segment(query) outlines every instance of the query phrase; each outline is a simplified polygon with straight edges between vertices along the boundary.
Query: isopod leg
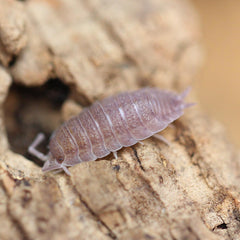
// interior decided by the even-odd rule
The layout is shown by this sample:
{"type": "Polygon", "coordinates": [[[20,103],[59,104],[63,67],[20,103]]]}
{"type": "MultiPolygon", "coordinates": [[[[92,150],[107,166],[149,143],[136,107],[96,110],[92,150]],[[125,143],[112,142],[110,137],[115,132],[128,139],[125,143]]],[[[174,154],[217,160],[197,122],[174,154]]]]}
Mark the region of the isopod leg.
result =
{"type": "Polygon", "coordinates": [[[69,176],[71,175],[70,171],[68,170],[66,166],[62,166],[62,168],[60,169],[55,170],[53,173],[53,174],[57,174],[63,171],[69,176]]]}
{"type": "Polygon", "coordinates": [[[118,160],[117,152],[113,152],[113,154],[116,160],[117,158],[118,160]]]}
{"type": "Polygon", "coordinates": [[[54,171],[53,174],[57,174],[65,170],[61,169],[58,169],[54,171]]]}
{"type": "Polygon", "coordinates": [[[173,129],[176,129],[175,125],[172,123],[171,123],[167,126],[173,129]]]}
{"type": "Polygon", "coordinates": [[[62,168],[67,175],[70,176],[71,174],[67,167],[66,166],[62,166],[62,168]]]}
{"type": "Polygon", "coordinates": [[[159,134],[155,134],[152,136],[159,140],[163,142],[167,145],[170,146],[170,142],[165,138],[161,135],[159,134]]]}
{"type": "Polygon", "coordinates": [[[37,150],[36,147],[43,141],[45,137],[43,133],[39,133],[33,142],[28,148],[28,152],[40,159],[40,160],[45,161],[47,160],[47,156],[37,150]]]}

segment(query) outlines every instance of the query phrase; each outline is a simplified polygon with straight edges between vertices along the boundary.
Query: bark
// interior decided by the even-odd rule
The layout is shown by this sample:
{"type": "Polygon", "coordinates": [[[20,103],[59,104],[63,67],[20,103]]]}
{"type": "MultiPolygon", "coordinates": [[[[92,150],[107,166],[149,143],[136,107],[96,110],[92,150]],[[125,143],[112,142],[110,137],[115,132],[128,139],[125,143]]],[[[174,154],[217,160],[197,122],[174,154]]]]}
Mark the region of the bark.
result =
{"type": "MultiPolygon", "coordinates": [[[[197,19],[193,10],[187,1],[177,0],[136,0],[132,1],[90,0],[30,0],[26,1],[0,0],[0,93],[1,108],[0,121],[0,200],[0,239],[79,239],[139,239],[240,239],[240,157],[227,140],[222,126],[204,115],[199,106],[188,109],[185,115],[175,122],[174,127],[166,129],[163,134],[171,143],[170,147],[152,138],[144,141],[144,145],[139,144],[119,151],[117,160],[111,155],[98,161],[83,163],[70,168],[71,176],[63,174],[41,173],[41,167],[31,160],[31,156],[13,152],[7,139],[6,132],[18,142],[20,151],[25,152],[39,126],[47,132],[53,131],[61,121],[80,111],[80,107],[107,96],[123,91],[148,86],[180,90],[192,84],[196,72],[201,64],[201,49],[199,43],[200,36],[197,19]],[[51,78],[57,78],[70,87],[70,94],[63,104],[59,113],[54,110],[48,110],[44,93],[33,103],[27,98],[26,89],[34,90],[30,87],[42,85],[51,78]],[[18,92],[8,89],[12,81],[28,87],[17,86],[18,92]],[[24,99],[23,104],[16,103],[24,99]]],[[[188,100],[197,101],[193,90],[188,100]]]]}

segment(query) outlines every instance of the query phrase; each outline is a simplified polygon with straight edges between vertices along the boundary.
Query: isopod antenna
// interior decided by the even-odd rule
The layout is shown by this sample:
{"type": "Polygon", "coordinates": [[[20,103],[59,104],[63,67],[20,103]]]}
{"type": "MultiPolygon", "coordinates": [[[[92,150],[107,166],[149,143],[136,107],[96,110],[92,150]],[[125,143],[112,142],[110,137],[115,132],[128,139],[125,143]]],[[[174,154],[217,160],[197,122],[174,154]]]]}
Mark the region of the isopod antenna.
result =
{"type": "Polygon", "coordinates": [[[45,138],[44,134],[43,133],[39,133],[36,137],[32,144],[28,147],[28,152],[32,154],[32,155],[45,162],[47,159],[47,155],[45,155],[37,150],[36,148],[45,138]]]}

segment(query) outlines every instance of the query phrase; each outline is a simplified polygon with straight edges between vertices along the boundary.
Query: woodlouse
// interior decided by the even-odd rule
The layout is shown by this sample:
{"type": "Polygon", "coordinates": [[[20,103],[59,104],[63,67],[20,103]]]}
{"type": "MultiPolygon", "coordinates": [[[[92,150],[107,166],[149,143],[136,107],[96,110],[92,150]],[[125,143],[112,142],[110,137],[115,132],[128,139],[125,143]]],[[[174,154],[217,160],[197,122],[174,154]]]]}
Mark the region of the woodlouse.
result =
{"type": "MultiPolygon", "coordinates": [[[[154,135],[167,127],[172,122],[178,118],[183,114],[183,110],[188,107],[194,105],[191,103],[184,103],[184,99],[190,90],[189,87],[179,95],[169,91],[163,90],[159,90],[155,88],[145,88],[131,92],[127,92],[98,101],[89,107],[84,109],[80,114],[70,119],[57,129],[50,138],[49,149],[49,153],[45,155],[38,151],[36,147],[44,138],[43,134],[39,134],[27,151],[44,161],[43,172],[59,169],[64,170],[68,175],[70,173],[67,167],[86,161],[92,161],[105,156],[112,152],[117,159],[117,151],[123,147],[127,147],[133,145],[142,140],[154,135]]],[[[158,138],[163,139],[160,135],[157,135],[158,138]]]]}

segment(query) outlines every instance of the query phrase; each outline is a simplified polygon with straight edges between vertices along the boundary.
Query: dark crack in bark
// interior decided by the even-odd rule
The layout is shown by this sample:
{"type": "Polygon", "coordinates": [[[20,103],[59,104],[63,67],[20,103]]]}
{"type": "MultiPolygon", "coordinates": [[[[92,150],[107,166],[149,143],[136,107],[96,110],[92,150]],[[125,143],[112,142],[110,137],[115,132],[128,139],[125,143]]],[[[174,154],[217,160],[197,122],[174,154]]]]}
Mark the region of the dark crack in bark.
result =
{"type": "Polygon", "coordinates": [[[136,148],[134,146],[130,147],[132,148],[134,155],[137,161],[138,162],[141,169],[141,170],[145,172],[145,171],[144,167],[143,167],[140,159],[137,152],[136,148]]]}
{"type": "MultiPolygon", "coordinates": [[[[8,199],[7,201],[6,210],[10,220],[14,226],[15,226],[18,231],[20,236],[21,236],[21,240],[32,240],[34,239],[30,238],[21,223],[17,218],[15,218],[10,209],[10,197],[8,192],[5,188],[3,182],[2,184],[2,180],[0,180],[0,187],[2,188],[6,195],[8,199]]],[[[13,179],[11,180],[16,180],[12,178],[10,174],[7,175],[13,179]]]]}
{"type": "Polygon", "coordinates": [[[85,207],[89,212],[93,218],[94,219],[95,219],[97,223],[99,223],[108,231],[108,235],[111,239],[116,240],[117,240],[117,236],[116,235],[104,221],[102,221],[102,220],[98,215],[98,214],[94,212],[94,211],[83,198],[80,192],[79,193],[75,186],[73,186],[73,189],[75,193],[76,193],[79,198],[80,201],[85,207]]]}

